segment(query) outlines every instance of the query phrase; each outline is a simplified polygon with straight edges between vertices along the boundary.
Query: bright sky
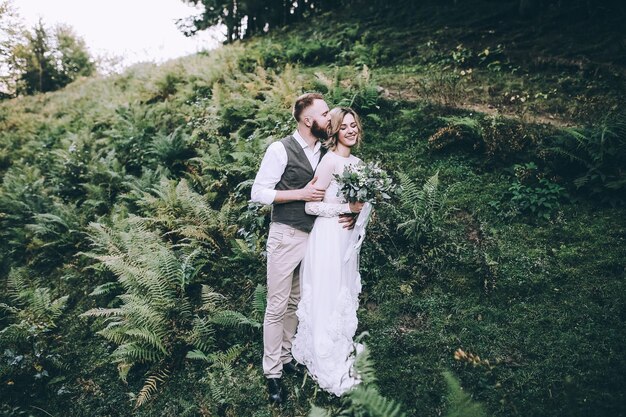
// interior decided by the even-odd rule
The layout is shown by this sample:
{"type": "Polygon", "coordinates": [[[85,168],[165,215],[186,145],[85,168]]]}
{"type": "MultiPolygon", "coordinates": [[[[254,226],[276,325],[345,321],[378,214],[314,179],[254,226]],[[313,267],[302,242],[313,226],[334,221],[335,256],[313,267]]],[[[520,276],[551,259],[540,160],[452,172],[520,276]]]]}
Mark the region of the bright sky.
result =
{"type": "Polygon", "coordinates": [[[192,38],[187,38],[176,27],[175,20],[197,14],[198,10],[180,0],[14,0],[13,4],[29,28],[35,25],[40,17],[47,26],[65,23],[72,27],[77,35],[83,38],[94,56],[123,56],[123,63],[126,65],[141,61],[161,62],[169,59],[194,53],[206,49],[211,49],[217,46],[222,36],[218,30],[204,31],[192,38]]]}

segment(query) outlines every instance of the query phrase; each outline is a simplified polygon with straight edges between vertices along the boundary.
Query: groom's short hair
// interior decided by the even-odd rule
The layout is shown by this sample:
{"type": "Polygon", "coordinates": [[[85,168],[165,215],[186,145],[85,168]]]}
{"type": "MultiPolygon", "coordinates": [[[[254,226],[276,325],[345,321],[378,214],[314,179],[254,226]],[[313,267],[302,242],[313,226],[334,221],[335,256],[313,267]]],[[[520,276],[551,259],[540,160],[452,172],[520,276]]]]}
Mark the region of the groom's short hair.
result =
{"type": "Polygon", "coordinates": [[[298,97],[294,103],[293,112],[293,116],[298,123],[300,121],[300,117],[302,113],[305,109],[313,104],[314,100],[324,100],[322,94],[318,93],[305,93],[298,97]]]}

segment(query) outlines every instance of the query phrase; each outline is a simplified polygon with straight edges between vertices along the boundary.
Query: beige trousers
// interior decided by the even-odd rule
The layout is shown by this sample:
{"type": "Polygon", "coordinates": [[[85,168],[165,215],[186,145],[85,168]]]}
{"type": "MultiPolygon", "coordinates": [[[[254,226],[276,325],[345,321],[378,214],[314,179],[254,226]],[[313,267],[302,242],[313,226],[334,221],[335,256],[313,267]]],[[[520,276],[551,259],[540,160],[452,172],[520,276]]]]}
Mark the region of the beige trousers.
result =
{"type": "Polygon", "coordinates": [[[283,364],[292,360],[291,351],[292,341],[296,331],[298,321],[296,314],[297,305],[300,298],[300,285],[299,274],[300,264],[304,256],[309,234],[284,224],[271,222],[267,242],[267,306],[264,319],[263,334],[264,349],[263,364],[264,375],[268,378],[274,378],[281,377],[283,364]]]}

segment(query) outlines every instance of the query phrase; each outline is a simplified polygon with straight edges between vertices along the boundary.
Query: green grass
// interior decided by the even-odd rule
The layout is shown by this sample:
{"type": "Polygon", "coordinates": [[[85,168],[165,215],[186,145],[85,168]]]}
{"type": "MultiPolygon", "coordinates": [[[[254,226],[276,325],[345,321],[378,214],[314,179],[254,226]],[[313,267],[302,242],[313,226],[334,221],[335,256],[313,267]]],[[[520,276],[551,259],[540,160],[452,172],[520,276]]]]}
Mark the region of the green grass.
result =
{"type": "MultiPolygon", "coordinates": [[[[535,45],[523,40],[533,31],[518,20],[505,29],[493,22],[511,12],[508,5],[474,10],[470,5],[457,13],[426,4],[410,16],[349,16],[338,23],[323,16],[324,31],[311,24],[161,65],[139,65],[112,77],[83,79],[58,92],[0,102],[0,288],[4,289],[10,267],[27,267],[29,284],[52,288],[54,298],[69,294],[68,305],[55,327],[37,334],[24,346],[0,337],[1,351],[26,352],[29,345],[61,360],[43,362],[50,376],[35,379],[36,368],[11,365],[3,355],[0,370],[0,397],[10,399],[0,410],[8,416],[36,414],[38,407],[53,415],[152,416],[206,415],[249,416],[307,415],[312,404],[339,413],[342,401],[316,389],[312,380],[287,379],[291,398],[282,410],[268,407],[260,364],[263,343],[259,329],[219,329],[218,349],[240,344],[244,349],[227,370],[188,359],[171,364],[172,373],[147,405],[134,409],[134,399],[147,376],[148,366],[137,366],[123,383],[108,355],[117,347],[94,334],[102,327],[78,316],[94,306],[117,306],[116,293],[95,298],[87,295],[97,286],[114,280],[114,275],[79,253],[91,250],[86,234],[90,221],[119,226],[131,215],[147,217],[147,225],[182,254],[186,245],[203,248],[200,260],[205,261],[189,291],[193,298],[205,283],[226,296],[227,307],[252,316],[254,290],[265,281],[263,250],[267,228],[267,211],[247,207],[250,184],[266,145],[293,130],[289,106],[301,91],[321,90],[332,104],[353,104],[364,118],[365,142],[357,154],[365,160],[380,160],[390,173],[403,172],[420,186],[438,170],[448,212],[437,224],[439,232],[418,244],[396,228],[411,216],[397,204],[379,207],[362,251],[361,270],[364,285],[359,312],[359,332],[366,330],[381,394],[400,402],[408,416],[444,415],[471,397],[470,409],[496,416],[624,416],[624,293],[626,218],[623,205],[612,206],[572,182],[581,168],[542,154],[566,124],[600,126],[598,116],[611,112],[624,93],[622,55],[590,48],[613,35],[605,32],[570,45],[583,23],[575,19],[561,36],[539,37],[535,45]],[[513,164],[535,162],[541,174],[561,183],[569,192],[544,220],[511,204],[510,186],[516,182],[513,164]],[[525,146],[522,152],[508,152],[508,129],[463,134],[463,144],[455,142],[438,151],[428,141],[454,117],[471,119],[484,129],[494,108],[509,117],[493,119],[519,131],[525,146]],[[215,213],[215,222],[209,228],[213,242],[192,233],[197,225],[185,205],[161,184],[162,177],[177,185],[183,178],[215,213]],[[481,358],[475,362],[454,359],[458,348],[481,358]],[[581,69],[572,63],[582,52],[588,57],[581,69]],[[489,141],[497,146],[493,156],[480,147],[489,141]],[[459,379],[464,397],[444,371],[459,379]],[[490,47],[490,59],[478,54],[490,47]],[[528,99],[510,101],[512,93],[528,99]],[[553,126],[534,124],[548,120],[553,126]]],[[[535,30],[553,34],[550,24],[560,16],[549,14],[535,30]]],[[[0,313],[0,329],[15,319],[0,313]]],[[[0,302],[12,303],[3,292],[0,302]]]]}

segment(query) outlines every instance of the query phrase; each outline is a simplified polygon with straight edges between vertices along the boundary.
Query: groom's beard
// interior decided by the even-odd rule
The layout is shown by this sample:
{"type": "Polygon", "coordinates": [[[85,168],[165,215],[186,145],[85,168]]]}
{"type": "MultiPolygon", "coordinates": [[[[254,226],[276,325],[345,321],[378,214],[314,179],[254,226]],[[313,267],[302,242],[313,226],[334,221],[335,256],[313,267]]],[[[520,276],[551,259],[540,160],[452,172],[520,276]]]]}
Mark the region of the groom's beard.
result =
{"type": "Polygon", "coordinates": [[[313,123],[311,127],[311,132],[318,140],[323,141],[327,139],[328,137],[328,132],[326,128],[322,128],[317,122],[318,121],[313,121],[313,123]]]}

